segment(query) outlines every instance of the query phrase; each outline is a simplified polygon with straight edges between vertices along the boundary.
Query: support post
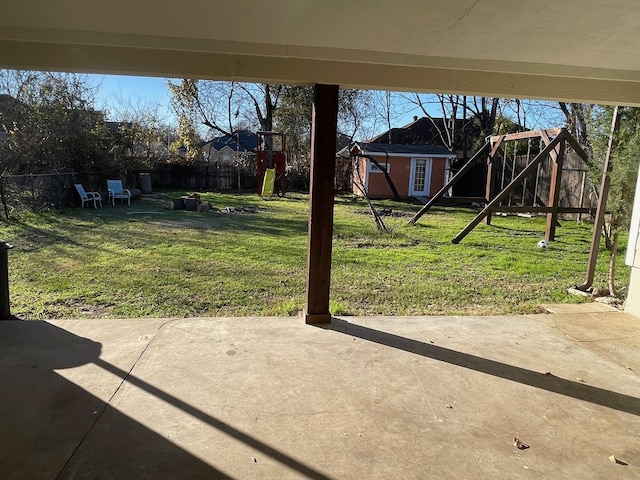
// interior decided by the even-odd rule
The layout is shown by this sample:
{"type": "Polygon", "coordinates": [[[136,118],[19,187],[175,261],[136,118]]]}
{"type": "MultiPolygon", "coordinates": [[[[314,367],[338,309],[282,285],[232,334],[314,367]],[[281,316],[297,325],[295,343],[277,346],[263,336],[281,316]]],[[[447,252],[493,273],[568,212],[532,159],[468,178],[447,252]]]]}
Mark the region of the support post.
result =
{"type": "Polygon", "coordinates": [[[308,261],[305,313],[305,323],[310,324],[330,323],[331,319],[329,307],[333,220],[335,163],[338,102],[339,87],[335,85],[325,85],[319,84],[315,86],[312,116],[310,182],[310,201],[308,235],[308,261]]]}
{"type": "Polygon", "coordinates": [[[555,233],[558,215],[557,211],[559,200],[563,165],[565,150],[565,141],[564,140],[558,144],[557,149],[551,155],[553,162],[552,172],[550,186],[549,199],[548,206],[551,207],[551,212],[547,214],[546,228],[545,233],[545,240],[549,242],[555,240],[555,233]]]}
{"type": "Polygon", "coordinates": [[[584,283],[575,287],[579,290],[586,291],[592,286],[594,277],[598,254],[602,228],[603,227],[610,182],[610,176],[613,166],[611,159],[612,152],[616,145],[615,135],[619,128],[620,121],[618,107],[616,106],[613,113],[612,123],[607,150],[603,167],[603,173],[598,200],[596,215],[592,237],[586,275],[584,283]]]}
{"type": "MultiPolygon", "coordinates": [[[[493,199],[494,195],[495,183],[498,171],[495,164],[496,157],[490,155],[487,160],[487,176],[486,181],[485,196],[486,204],[489,204],[493,199]]],[[[487,225],[491,225],[491,211],[489,211],[483,219],[483,222],[487,225]]]]}

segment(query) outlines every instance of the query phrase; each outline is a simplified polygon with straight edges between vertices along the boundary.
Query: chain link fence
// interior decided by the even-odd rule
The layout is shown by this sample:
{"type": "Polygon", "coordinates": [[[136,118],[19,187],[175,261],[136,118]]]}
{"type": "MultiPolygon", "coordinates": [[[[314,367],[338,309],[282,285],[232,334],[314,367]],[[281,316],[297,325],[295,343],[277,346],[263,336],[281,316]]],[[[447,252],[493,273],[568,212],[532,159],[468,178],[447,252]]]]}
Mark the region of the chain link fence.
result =
{"type": "Polygon", "coordinates": [[[0,199],[3,217],[7,220],[18,215],[22,212],[28,211],[35,212],[68,207],[77,205],[77,194],[74,187],[76,173],[52,173],[50,174],[6,175],[0,176],[0,199]]]}

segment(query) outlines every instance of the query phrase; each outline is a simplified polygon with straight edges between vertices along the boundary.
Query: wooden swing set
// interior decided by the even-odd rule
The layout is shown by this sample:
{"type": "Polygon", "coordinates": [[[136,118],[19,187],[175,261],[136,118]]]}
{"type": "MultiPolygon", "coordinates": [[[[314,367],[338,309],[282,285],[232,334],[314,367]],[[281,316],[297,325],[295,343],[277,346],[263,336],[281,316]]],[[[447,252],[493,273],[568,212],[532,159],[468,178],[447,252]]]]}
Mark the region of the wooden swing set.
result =
{"type": "Polygon", "coordinates": [[[571,148],[585,163],[588,158],[586,153],[571,134],[564,127],[491,136],[479,151],[462,166],[457,172],[422,208],[408,223],[413,224],[432,207],[435,202],[446,194],[465,174],[477,162],[486,162],[487,173],[484,202],[485,206],[472,221],[451,240],[456,245],[482,221],[490,225],[492,217],[497,211],[513,213],[543,213],[547,215],[545,238],[548,242],[554,240],[559,214],[566,213],[582,214],[589,213],[594,214],[596,209],[582,206],[586,175],[586,170],[583,174],[580,196],[580,206],[576,207],[559,206],[560,190],[567,146],[571,148]],[[539,182],[541,165],[548,158],[551,164],[548,198],[546,205],[538,194],[543,185],[539,182]],[[526,155],[526,165],[518,172],[517,163],[519,141],[527,140],[526,155]],[[520,205],[512,205],[511,198],[515,191],[520,188],[520,205]],[[531,205],[525,205],[526,196],[532,199],[531,205]],[[534,186],[527,182],[535,174],[534,186]],[[508,198],[508,205],[503,205],[508,198]],[[499,183],[500,191],[496,193],[499,183]]]}

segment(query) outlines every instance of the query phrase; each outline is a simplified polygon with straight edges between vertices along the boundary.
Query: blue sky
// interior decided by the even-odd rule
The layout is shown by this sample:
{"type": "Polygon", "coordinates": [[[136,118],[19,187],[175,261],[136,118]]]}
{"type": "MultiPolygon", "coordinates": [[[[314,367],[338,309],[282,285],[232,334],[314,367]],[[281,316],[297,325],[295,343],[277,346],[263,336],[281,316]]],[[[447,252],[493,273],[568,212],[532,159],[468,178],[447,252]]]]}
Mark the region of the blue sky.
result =
{"type": "MultiPolygon", "coordinates": [[[[99,89],[96,101],[96,108],[107,110],[112,118],[120,108],[126,107],[127,103],[134,105],[161,105],[166,112],[168,122],[175,118],[169,106],[170,94],[166,86],[167,78],[161,78],[111,75],[87,75],[91,84],[99,89]]],[[[398,127],[411,121],[414,114],[421,115],[418,111],[408,113],[401,118],[396,118],[394,122],[398,127]]]]}
{"type": "Polygon", "coordinates": [[[161,78],[126,76],[106,75],[88,75],[90,83],[99,89],[96,101],[98,108],[107,110],[112,113],[126,106],[128,101],[132,104],[153,105],[161,105],[168,115],[171,115],[169,106],[170,94],[166,86],[167,79],[161,78]]]}
{"type": "MultiPolygon", "coordinates": [[[[166,78],[107,75],[88,75],[90,83],[99,89],[96,101],[96,107],[108,111],[111,119],[117,119],[117,110],[126,110],[127,105],[155,108],[156,104],[160,106],[160,112],[165,118],[166,123],[175,125],[177,122],[169,106],[170,94],[166,86],[167,82],[166,78]]],[[[407,111],[407,104],[400,106],[400,110],[406,110],[402,114],[396,115],[393,121],[393,126],[401,126],[412,121],[413,115],[423,116],[419,109],[407,111]]],[[[528,127],[546,128],[548,122],[544,120],[529,119],[532,124],[528,127]]],[[[382,131],[386,129],[381,123],[375,130],[382,131]]],[[[430,113],[435,116],[442,115],[437,109],[430,113]]],[[[436,108],[430,105],[428,109],[436,108]]]]}

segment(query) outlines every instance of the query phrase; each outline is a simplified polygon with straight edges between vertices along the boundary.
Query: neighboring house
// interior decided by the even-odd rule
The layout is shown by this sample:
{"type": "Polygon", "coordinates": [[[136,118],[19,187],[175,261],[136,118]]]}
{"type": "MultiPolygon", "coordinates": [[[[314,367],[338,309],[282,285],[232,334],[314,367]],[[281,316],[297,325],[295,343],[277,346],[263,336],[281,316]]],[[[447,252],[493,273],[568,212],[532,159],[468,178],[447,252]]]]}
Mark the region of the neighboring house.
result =
{"type": "Polygon", "coordinates": [[[474,118],[466,119],[449,119],[421,117],[414,116],[412,122],[402,127],[392,128],[369,140],[370,143],[399,144],[406,145],[436,145],[445,147],[455,152],[460,159],[468,156],[469,152],[480,137],[481,131],[479,124],[474,118]]]}
{"type": "Polygon", "coordinates": [[[231,135],[225,135],[214,138],[203,145],[204,155],[205,159],[209,162],[217,162],[226,164],[234,162],[239,155],[245,157],[254,157],[257,144],[257,137],[255,133],[247,130],[238,130],[231,135]]]}
{"type": "Polygon", "coordinates": [[[372,143],[355,143],[337,153],[340,158],[353,157],[353,193],[362,194],[358,185],[362,186],[370,197],[379,198],[393,198],[393,193],[382,170],[371,159],[376,160],[380,166],[387,171],[401,198],[407,198],[413,196],[430,196],[444,186],[446,177],[449,167],[449,162],[457,157],[454,153],[442,146],[436,145],[411,145],[372,143]]]}

